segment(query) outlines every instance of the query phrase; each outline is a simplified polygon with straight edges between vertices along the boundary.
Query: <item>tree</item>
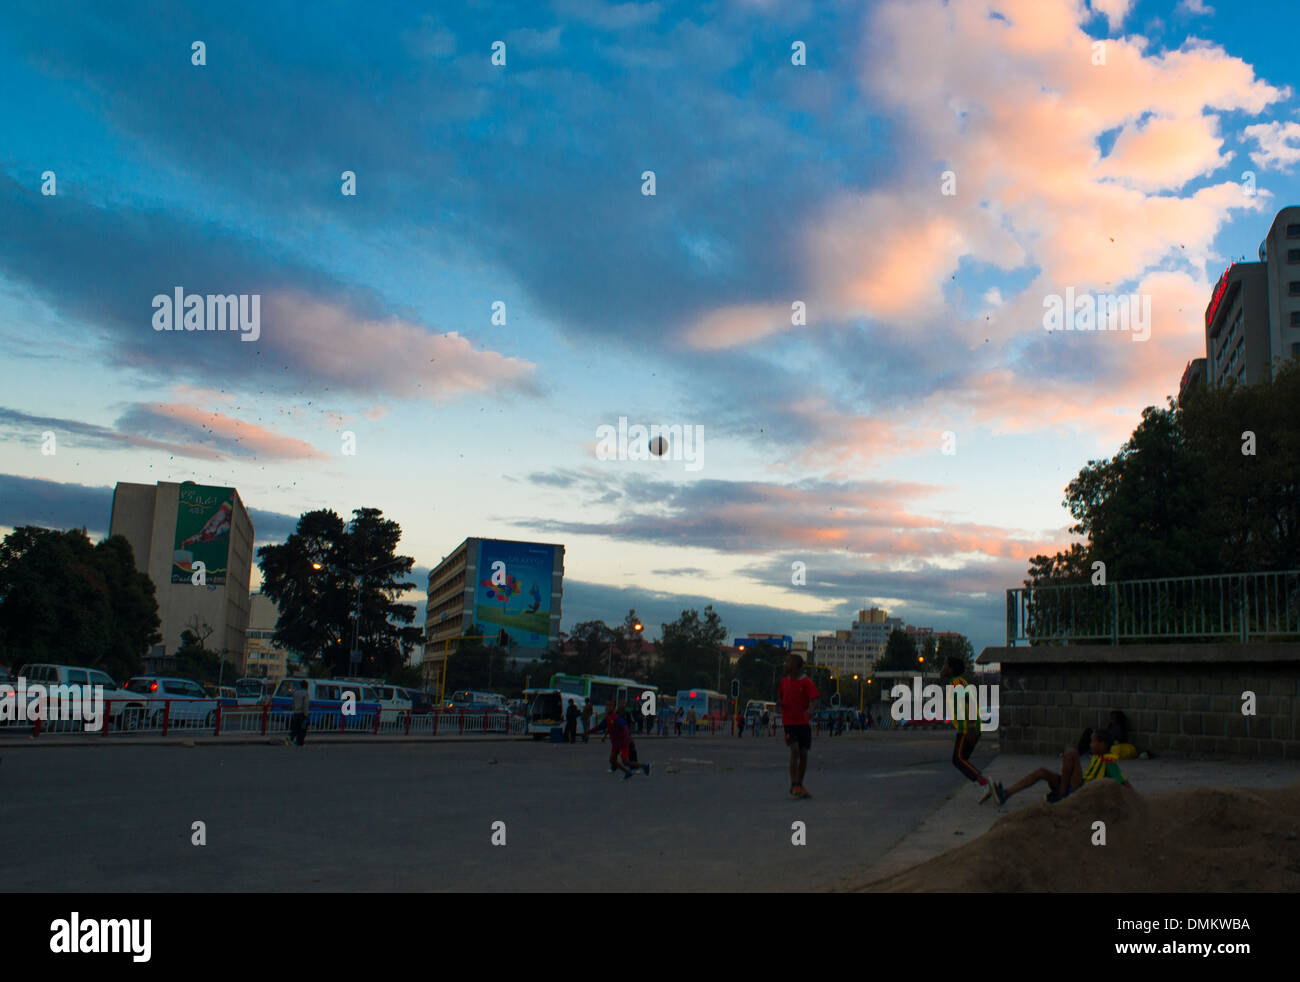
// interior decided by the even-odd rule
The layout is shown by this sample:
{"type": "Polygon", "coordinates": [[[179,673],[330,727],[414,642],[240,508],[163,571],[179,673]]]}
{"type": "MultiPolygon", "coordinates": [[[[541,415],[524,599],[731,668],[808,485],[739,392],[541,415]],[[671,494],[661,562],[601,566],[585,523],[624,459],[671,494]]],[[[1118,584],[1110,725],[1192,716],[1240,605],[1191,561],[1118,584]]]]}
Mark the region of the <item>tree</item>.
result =
{"type": "Polygon", "coordinates": [[[112,536],[93,546],[84,530],[59,531],[26,526],[17,528],[0,543],[0,647],[14,664],[47,661],[99,667],[118,680],[139,673],[148,647],[161,640],[154,585],[148,576],[136,569],[130,543],[122,536],[112,536]]]}
{"type": "Polygon", "coordinates": [[[885,652],[875,669],[883,671],[916,671],[922,666],[917,660],[917,649],[914,639],[903,630],[896,627],[891,633],[887,641],[885,652]]]}
{"type": "MultiPolygon", "coordinates": [[[[937,667],[941,668],[949,657],[960,659],[964,671],[970,671],[973,667],[974,654],[972,644],[963,636],[945,635],[939,639],[936,652],[937,667]]],[[[927,661],[927,665],[931,664],[927,661]]]]}
{"type": "Polygon", "coordinates": [[[206,647],[206,640],[213,632],[213,628],[205,623],[200,622],[196,615],[189,627],[182,631],[181,644],[174,654],[176,675],[207,684],[216,684],[221,681],[232,684],[237,676],[239,666],[227,661],[223,670],[221,654],[206,647]]]}
{"type": "Polygon", "coordinates": [[[1085,540],[1053,555],[1032,557],[1026,586],[1092,583],[1093,563],[1105,563],[1106,581],[1300,569],[1300,392],[1300,363],[1293,359],[1276,365],[1273,380],[1252,386],[1197,387],[1184,400],[1165,409],[1147,408],[1130,438],[1113,458],[1089,462],[1068,486],[1064,503],[1076,522],[1069,530],[1085,540]]]}
{"type": "Polygon", "coordinates": [[[661,624],[661,641],[663,656],[657,674],[660,687],[665,691],[673,691],[693,687],[712,689],[718,682],[717,675],[720,652],[719,647],[727,635],[725,627],[711,605],[705,607],[703,619],[697,610],[684,610],[678,620],[661,624]]]}
{"type": "Polygon", "coordinates": [[[576,675],[589,674],[606,674],[607,666],[607,653],[616,640],[617,633],[604,622],[598,620],[578,623],[573,629],[570,636],[574,642],[577,650],[567,661],[563,670],[576,675]]]}
{"type": "Polygon", "coordinates": [[[330,674],[351,674],[350,653],[354,631],[363,657],[363,674],[389,677],[403,668],[412,645],[420,640],[421,630],[410,625],[416,613],[413,605],[397,603],[396,598],[417,585],[404,581],[415,559],[394,554],[402,533],[399,524],[383,518],[380,509],[356,508],[347,527],[334,511],[315,511],[301,515],[295,532],[281,545],[263,546],[258,552],[264,592],[280,608],[274,640],[280,645],[303,653],[307,665],[319,662],[330,667],[330,674]],[[358,584],[360,590],[359,619],[357,615],[358,584]]]}

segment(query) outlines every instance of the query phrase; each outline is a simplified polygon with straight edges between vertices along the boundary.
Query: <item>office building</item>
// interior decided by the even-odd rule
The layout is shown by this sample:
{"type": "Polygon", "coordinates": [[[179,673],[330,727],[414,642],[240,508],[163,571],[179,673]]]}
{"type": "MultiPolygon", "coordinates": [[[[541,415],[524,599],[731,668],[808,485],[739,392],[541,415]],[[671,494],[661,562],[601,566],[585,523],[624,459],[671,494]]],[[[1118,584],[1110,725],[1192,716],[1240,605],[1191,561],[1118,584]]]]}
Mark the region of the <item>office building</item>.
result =
{"type": "Polygon", "coordinates": [[[890,635],[894,629],[903,629],[905,625],[901,619],[889,617],[886,610],[874,607],[860,610],[850,629],[839,629],[833,635],[814,636],[812,657],[815,664],[847,673],[867,673],[873,670],[876,662],[883,656],[890,635]]]}
{"type": "Polygon", "coordinates": [[[278,615],[278,608],[269,598],[259,592],[250,596],[250,611],[241,673],[246,676],[270,679],[277,682],[289,674],[288,670],[291,652],[275,643],[273,639],[278,615]]]}
{"type": "Polygon", "coordinates": [[[1271,380],[1275,366],[1283,360],[1300,356],[1300,206],[1292,206],[1279,211],[1258,250],[1258,262],[1231,263],[1216,283],[1205,312],[1205,358],[1191,361],[1185,369],[1180,385],[1180,398],[1201,380],[1215,387],[1232,382],[1248,386],[1271,380]]]}
{"type": "Polygon", "coordinates": [[[254,528],[238,492],[232,488],[163,482],[153,485],[119,482],[114,489],[109,535],[123,535],[131,545],[137,569],[149,575],[155,586],[162,641],[145,659],[146,670],[165,671],[181,644],[182,631],[197,628],[206,646],[236,665],[243,657],[249,614],[254,528]]]}
{"type": "Polygon", "coordinates": [[[426,689],[437,683],[446,654],[453,653],[461,640],[472,637],[489,646],[505,641],[513,659],[534,659],[559,642],[564,561],[564,545],[474,538],[466,538],[430,572],[428,579],[423,669],[426,689]]]}

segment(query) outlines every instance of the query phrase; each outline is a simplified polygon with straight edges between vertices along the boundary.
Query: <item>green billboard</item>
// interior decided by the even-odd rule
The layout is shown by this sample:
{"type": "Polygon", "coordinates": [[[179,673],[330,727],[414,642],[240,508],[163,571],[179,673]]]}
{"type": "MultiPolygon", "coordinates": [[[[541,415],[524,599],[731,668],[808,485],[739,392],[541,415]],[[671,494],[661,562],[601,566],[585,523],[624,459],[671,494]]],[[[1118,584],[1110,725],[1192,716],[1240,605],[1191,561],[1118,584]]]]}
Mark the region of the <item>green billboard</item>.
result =
{"type": "Polygon", "coordinates": [[[185,484],[180,487],[177,514],[171,584],[191,583],[195,563],[203,562],[207,585],[224,585],[227,572],[231,522],[234,504],[234,489],[185,484]]]}

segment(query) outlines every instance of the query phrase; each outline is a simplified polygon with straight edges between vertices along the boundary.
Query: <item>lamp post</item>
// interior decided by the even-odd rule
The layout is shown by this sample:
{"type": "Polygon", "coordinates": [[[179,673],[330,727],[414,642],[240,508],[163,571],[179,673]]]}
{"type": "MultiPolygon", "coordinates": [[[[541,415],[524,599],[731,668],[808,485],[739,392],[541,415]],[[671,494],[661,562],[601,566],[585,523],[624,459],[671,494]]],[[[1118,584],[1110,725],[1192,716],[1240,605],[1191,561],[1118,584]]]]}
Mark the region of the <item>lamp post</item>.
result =
{"type": "Polygon", "coordinates": [[[444,639],[444,656],[441,663],[438,704],[440,709],[444,700],[445,692],[446,670],[449,657],[449,646],[452,641],[476,639],[481,640],[485,639],[485,635],[458,635],[460,636],[451,637],[444,639]]]}

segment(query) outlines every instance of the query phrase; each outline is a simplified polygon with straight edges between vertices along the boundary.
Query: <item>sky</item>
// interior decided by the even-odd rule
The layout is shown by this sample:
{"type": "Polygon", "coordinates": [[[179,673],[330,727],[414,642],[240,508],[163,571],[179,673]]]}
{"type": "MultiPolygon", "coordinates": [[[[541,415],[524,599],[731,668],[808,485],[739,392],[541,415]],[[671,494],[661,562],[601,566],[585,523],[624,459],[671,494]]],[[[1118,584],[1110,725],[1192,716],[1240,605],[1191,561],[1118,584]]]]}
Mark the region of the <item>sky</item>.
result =
{"type": "Polygon", "coordinates": [[[1252,258],[1279,208],[1300,202],[1300,100],[1292,87],[1300,6],[1261,1],[975,0],[462,3],[435,6],[361,3],[175,5],[126,1],[114,5],[27,3],[0,6],[0,533],[28,523],[106,533],[115,482],[190,481],[238,488],[262,544],[284,540],[305,510],[377,507],[404,529],[400,552],[415,557],[420,624],[426,572],[468,535],[565,544],[564,628],[637,610],[652,638],[684,609],[714,603],[731,634],[831,632],[874,604],[914,624],[966,633],[976,648],[1005,643],[1005,591],[1025,579],[1029,557],[1069,546],[1064,488],[1085,464],[1115,453],[1149,405],[1165,405],[1189,360],[1204,354],[1204,311],[1212,285],[1231,259],[1252,258]],[[155,297],[194,294],[259,296],[258,334],[157,329],[155,297]],[[1147,330],[1046,331],[1043,311],[1066,291],[1150,298],[1147,330]],[[607,453],[618,420],[690,428],[693,460],[675,435],[662,455],[607,453]]]}

